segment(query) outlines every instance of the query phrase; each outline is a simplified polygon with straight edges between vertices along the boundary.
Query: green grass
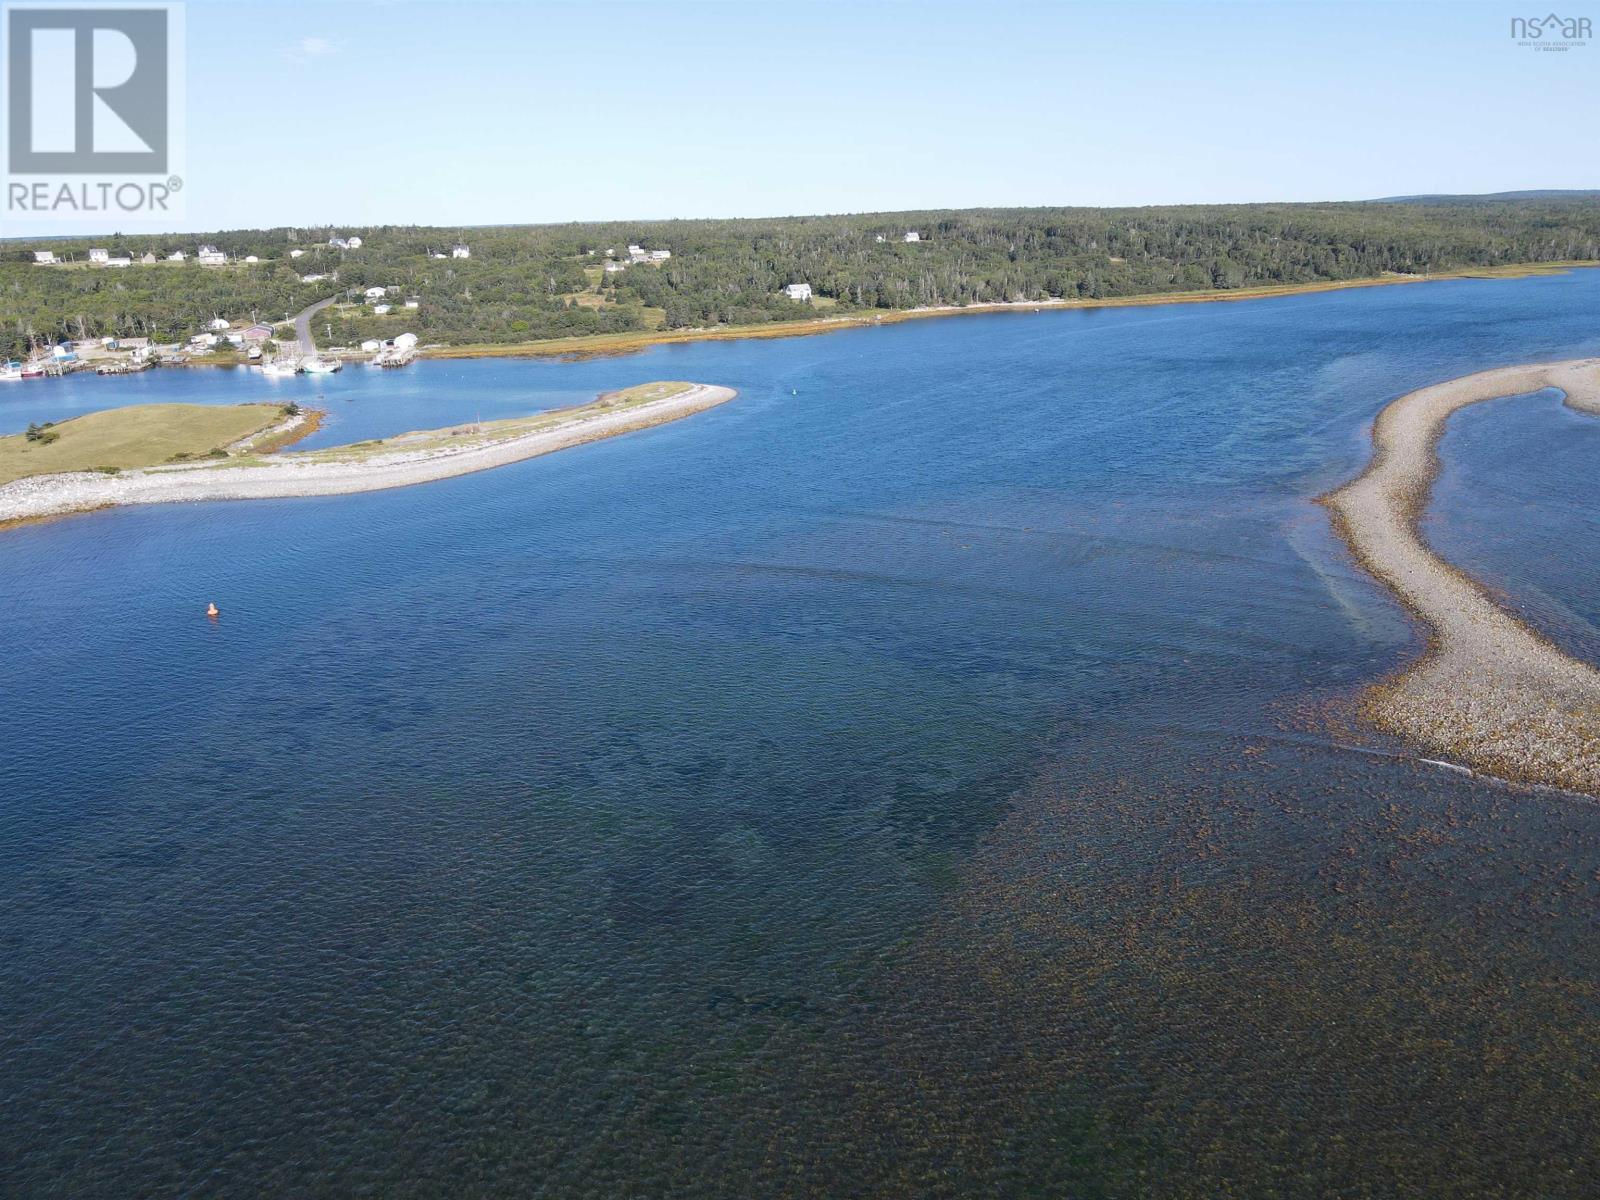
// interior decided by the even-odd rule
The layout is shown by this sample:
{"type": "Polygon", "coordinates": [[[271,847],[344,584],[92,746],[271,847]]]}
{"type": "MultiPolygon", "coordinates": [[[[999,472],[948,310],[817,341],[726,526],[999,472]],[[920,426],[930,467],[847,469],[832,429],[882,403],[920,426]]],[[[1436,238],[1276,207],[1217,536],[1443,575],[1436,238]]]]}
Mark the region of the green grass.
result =
{"type": "Polygon", "coordinates": [[[174,404],[160,404],[125,407],[92,413],[49,426],[47,432],[58,435],[54,439],[30,441],[25,433],[0,437],[0,486],[31,475],[113,468],[125,469],[163,464],[181,458],[204,459],[214,451],[271,426],[281,419],[283,410],[277,405],[252,404],[225,406],[174,404]]]}
{"type": "Polygon", "coordinates": [[[696,385],[680,381],[658,381],[639,385],[601,395],[595,403],[600,407],[626,407],[663,399],[684,392],[696,385]]]}
{"type": "Polygon", "coordinates": [[[604,394],[588,404],[517,417],[429,430],[415,431],[350,444],[300,452],[287,456],[254,454],[232,458],[220,466],[230,469],[261,466],[290,457],[297,462],[352,463],[387,454],[470,448],[559,427],[594,414],[625,411],[687,391],[696,384],[678,381],[656,381],[604,394]]]}

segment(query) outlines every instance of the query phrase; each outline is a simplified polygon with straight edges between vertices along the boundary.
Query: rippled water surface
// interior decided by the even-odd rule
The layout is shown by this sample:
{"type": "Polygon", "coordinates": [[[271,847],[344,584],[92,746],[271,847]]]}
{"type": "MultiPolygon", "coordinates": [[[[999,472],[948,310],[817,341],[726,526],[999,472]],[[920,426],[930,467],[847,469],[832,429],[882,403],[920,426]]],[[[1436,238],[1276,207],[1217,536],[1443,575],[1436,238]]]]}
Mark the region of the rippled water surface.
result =
{"type": "MultiPolygon", "coordinates": [[[[1600,272],[1546,278],[1418,285],[1238,304],[964,317],[799,339],[685,345],[580,363],[483,361],[285,381],[201,369],[17,385],[0,396],[0,431],[131,401],[299,398],[330,410],[321,445],[570,403],[651,378],[736,386],[735,402],[666,427],[427,487],[351,497],[128,509],[0,532],[0,706],[0,1195],[316,1195],[1585,1196],[1600,1165],[1595,1079],[1600,1077],[1600,809],[1587,799],[1515,791],[1424,766],[1348,718],[1348,695],[1419,649],[1406,617],[1345,556],[1312,498],[1360,468],[1371,415],[1408,388],[1501,363],[1600,353],[1600,272]]],[[[1600,426],[1545,396],[1479,406],[1453,425],[1429,535],[1577,653],[1600,647],[1594,477],[1600,426]]]]}

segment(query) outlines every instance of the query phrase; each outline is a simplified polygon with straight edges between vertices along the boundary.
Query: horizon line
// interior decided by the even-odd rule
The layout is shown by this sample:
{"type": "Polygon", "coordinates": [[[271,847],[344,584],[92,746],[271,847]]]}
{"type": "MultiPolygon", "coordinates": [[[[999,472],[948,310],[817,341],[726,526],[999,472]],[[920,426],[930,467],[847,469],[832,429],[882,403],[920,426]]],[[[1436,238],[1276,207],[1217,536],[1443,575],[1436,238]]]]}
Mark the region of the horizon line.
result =
{"type": "Polygon", "coordinates": [[[1273,207],[1420,203],[1428,201],[1515,199],[1600,196],[1600,187],[1592,188],[1523,188],[1484,192],[1426,192],[1351,199],[1208,201],[1115,205],[980,205],[882,210],[856,210],[739,216],[580,218],[543,221],[493,221],[473,223],[429,224],[414,222],[365,223],[324,221],[224,228],[142,231],[119,229],[43,234],[0,234],[0,244],[31,241],[62,241],[101,237],[170,237],[280,229],[340,229],[363,230],[408,228],[438,230],[549,228],[568,226],[750,221],[784,221],[849,217],[891,217],[951,213],[1055,211],[1109,212],[1160,209],[1273,207]]]}

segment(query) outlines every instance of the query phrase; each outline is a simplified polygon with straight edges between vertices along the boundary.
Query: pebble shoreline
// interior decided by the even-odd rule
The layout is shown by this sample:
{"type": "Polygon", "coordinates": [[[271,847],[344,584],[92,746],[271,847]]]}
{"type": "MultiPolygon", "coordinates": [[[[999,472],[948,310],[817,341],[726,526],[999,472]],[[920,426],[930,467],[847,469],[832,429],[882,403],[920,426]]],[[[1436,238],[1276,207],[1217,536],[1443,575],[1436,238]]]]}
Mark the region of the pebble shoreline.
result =
{"type": "Polygon", "coordinates": [[[1379,415],[1373,428],[1374,458],[1360,477],[1322,498],[1354,555],[1433,631],[1428,651],[1417,663],[1366,691],[1361,710],[1377,726],[1492,775],[1515,782],[1554,786],[1600,796],[1600,671],[1560,651],[1494,603],[1478,583],[1436,555],[1424,542],[1418,525],[1438,470],[1437,444],[1449,417],[1464,406],[1498,398],[1558,388],[1573,409],[1600,415],[1600,358],[1492,369],[1414,391],[1394,400],[1379,415]]]}
{"type": "Polygon", "coordinates": [[[336,495],[404,487],[480,471],[680,419],[731,400],[737,393],[728,388],[697,384],[688,391],[620,411],[590,413],[551,428],[469,446],[371,454],[349,461],[293,453],[269,457],[262,465],[203,464],[128,470],[116,475],[82,472],[27,477],[0,487],[0,525],[120,505],[336,495]]]}

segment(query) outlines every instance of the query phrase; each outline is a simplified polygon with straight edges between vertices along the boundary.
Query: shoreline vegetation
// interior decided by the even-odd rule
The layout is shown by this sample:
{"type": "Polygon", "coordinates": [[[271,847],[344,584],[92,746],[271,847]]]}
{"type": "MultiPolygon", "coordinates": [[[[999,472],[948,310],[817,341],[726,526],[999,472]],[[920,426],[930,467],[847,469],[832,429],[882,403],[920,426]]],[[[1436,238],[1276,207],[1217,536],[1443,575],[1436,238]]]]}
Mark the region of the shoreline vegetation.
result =
{"type": "Polygon", "coordinates": [[[0,357],[28,361],[70,342],[75,349],[150,347],[172,361],[210,334],[268,326],[275,340],[306,339],[290,315],[319,305],[313,331],[322,352],[414,335],[420,346],[448,347],[456,355],[614,352],[670,341],[799,333],[1001,307],[1075,307],[1245,299],[1343,287],[1600,262],[1600,196],[1580,193],[1323,203],[966,209],[695,220],[641,220],[463,228],[302,226],[179,234],[110,234],[39,241],[0,239],[0,287],[8,298],[0,357]]]}
{"type": "MultiPolygon", "coordinates": [[[[514,418],[411,433],[324,449],[278,454],[270,449],[310,434],[319,415],[303,410],[245,437],[229,454],[196,462],[157,461],[113,473],[92,470],[26,476],[0,486],[0,527],[120,505],[349,494],[415,485],[489,469],[677,420],[732,400],[737,392],[725,387],[674,381],[645,384],[600,396],[590,404],[514,418]]],[[[184,409],[207,407],[174,405],[153,407],[184,409]]]]}
{"type": "MultiPolygon", "coordinates": [[[[705,341],[799,337],[927,319],[986,313],[1073,310],[1247,301],[1344,290],[1467,279],[1510,279],[1563,274],[1571,270],[1600,267],[1598,259],[1468,268],[1424,274],[1387,273],[1376,277],[1247,287],[1225,291],[1199,290],[1094,299],[1060,299],[979,303],[857,313],[774,324],[720,326],[692,329],[646,331],[544,339],[524,343],[432,345],[422,348],[420,356],[435,359],[546,357],[584,358],[635,353],[660,345],[705,341]]],[[[224,365],[199,362],[193,365],[224,365]]]]}
{"type": "Polygon", "coordinates": [[[1403,606],[1432,631],[1427,648],[1420,660],[1367,689],[1360,698],[1361,713],[1375,725],[1436,753],[1456,758],[1485,773],[1518,783],[1554,786],[1600,797],[1600,671],[1562,652],[1495,603],[1479,583],[1435,554],[1425,543],[1419,525],[1439,469],[1437,445],[1450,415],[1474,403],[1553,389],[1563,392],[1568,407],[1600,416],[1600,358],[1496,368],[1412,391],[1387,405],[1374,421],[1374,457],[1359,477],[1320,499],[1333,512],[1334,524],[1358,561],[1392,590],[1403,606]]]}

